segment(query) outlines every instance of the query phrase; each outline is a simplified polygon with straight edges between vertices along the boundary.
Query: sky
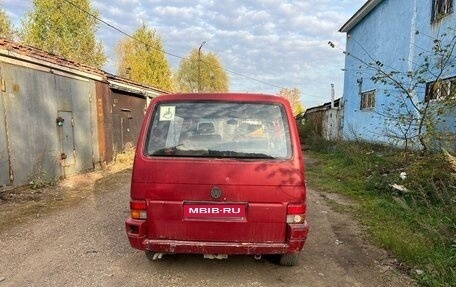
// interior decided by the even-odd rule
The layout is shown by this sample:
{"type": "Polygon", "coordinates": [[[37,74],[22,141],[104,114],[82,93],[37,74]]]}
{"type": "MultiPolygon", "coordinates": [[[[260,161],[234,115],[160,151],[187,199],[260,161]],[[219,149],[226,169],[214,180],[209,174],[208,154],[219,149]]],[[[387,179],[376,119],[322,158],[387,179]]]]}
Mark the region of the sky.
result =
{"type": "MultiPolygon", "coordinates": [[[[96,38],[103,44],[108,60],[103,70],[115,74],[116,70],[115,46],[126,35],[116,30],[132,35],[143,24],[156,31],[161,38],[168,62],[173,70],[177,69],[182,58],[187,57],[192,49],[198,48],[205,42],[201,49],[203,53],[213,52],[220,61],[228,76],[230,92],[242,92],[276,94],[283,88],[298,88],[301,92],[301,102],[306,109],[331,101],[331,84],[334,84],[336,98],[343,96],[344,56],[341,50],[345,48],[345,34],[337,32],[367,0],[126,0],[91,0],[92,8],[98,10],[101,19],[115,28],[99,22],[96,38]],[[327,44],[331,40],[339,49],[333,49],[327,44]]],[[[32,9],[32,0],[0,0],[0,6],[10,18],[14,26],[18,28],[26,12],[32,9]]]]}

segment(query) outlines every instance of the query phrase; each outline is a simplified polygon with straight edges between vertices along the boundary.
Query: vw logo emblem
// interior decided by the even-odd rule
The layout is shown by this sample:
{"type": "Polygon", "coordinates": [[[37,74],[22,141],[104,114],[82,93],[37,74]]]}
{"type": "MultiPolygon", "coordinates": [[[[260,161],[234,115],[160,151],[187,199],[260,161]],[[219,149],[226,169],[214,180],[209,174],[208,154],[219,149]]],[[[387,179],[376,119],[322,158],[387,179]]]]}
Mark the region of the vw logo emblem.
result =
{"type": "Polygon", "coordinates": [[[215,186],[214,186],[211,190],[210,194],[213,199],[217,199],[221,197],[222,193],[222,191],[219,187],[215,186]]]}

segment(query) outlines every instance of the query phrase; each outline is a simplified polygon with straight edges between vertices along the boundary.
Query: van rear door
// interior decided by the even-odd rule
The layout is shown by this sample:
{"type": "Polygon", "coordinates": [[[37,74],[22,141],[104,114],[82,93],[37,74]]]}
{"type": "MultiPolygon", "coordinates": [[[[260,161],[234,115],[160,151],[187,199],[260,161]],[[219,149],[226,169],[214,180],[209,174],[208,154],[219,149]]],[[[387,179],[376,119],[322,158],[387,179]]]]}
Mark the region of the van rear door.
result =
{"type": "Polygon", "coordinates": [[[132,181],[132,199],[145,199],[147,204],[148,238],[174,240],[224,242],[269,242],[274,243],[285,242],[287,207],[289,203],[303,203],[305,195],[304,180],[300,158],[296,158],[299,153],[295,153],[297,138],[290,131],[288,122],[292,118],[280,103],[261,102],[211,101],[173,101],[159,102],[153,107],[144,137],[139,138],[143,148],[137,154],[132,181]]]}
{"type": "Polygon", "coordinates": [[[285,238],[286,216],[286,210],[288,202],[301,202],[303,195],[299,170],[287,163],[278,165],[271,162],[258,163],[244,162],[233,162],[218,160],[207,162],[195,160],[175,161],[171,164],[165,160],[151,162],[151,171],[146,182],[135,182],[135,189],[143,190],[148,206],[147,215],[149,226],[149,238],[181,240],[209,241],[258,242],[283,242],[285,238]],[[160,170],[159,174],[167,174],[165,180],[152,170],[160,170]],[[279,186],[276,184],[279,180],[283,184],[279,186]]]}

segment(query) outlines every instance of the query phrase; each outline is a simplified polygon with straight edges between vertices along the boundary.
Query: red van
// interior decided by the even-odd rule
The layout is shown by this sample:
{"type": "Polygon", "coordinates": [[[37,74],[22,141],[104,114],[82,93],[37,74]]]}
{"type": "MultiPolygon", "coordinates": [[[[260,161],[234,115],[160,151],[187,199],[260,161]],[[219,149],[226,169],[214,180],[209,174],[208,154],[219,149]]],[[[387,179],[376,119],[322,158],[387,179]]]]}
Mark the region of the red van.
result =
{"type": "Polygon", "coordinates": [[[223,258],[235,254],[249,254],[258,259],[263,255],[280,254],[280,264],[285,265],[297,265],[298,252],[302,250],[309,229],[306,219],[306,193],[302,153],[296,126],[288,101],[281,97],[268,95],[232,94],[182,94],[158,96],[152,100],[145,117],[137,146],[131,181],[131,218],[126,219],[126,231],[132,247],[144,251],[150,260],[160,259],[165,254],[187,253],[202,254],[207,258],[223,258]]]}

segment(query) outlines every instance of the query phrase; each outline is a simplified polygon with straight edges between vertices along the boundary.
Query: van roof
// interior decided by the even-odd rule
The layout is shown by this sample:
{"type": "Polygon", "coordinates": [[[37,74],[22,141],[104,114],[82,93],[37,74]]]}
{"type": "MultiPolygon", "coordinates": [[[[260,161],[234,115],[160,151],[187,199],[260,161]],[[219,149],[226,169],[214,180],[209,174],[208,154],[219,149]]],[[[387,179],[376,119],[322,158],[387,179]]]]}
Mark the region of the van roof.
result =
{"type": "Polygon", "coordinates": [[[278,102],[283,103],[288,101],[285,98],[278,96],[266,94],[250,93],[178,93],[180,94],[175,94],[161,95],[154,98],[159,101],[182,100],[205,100],[228,101],[240,101],[263,102],[278,102]]]}

